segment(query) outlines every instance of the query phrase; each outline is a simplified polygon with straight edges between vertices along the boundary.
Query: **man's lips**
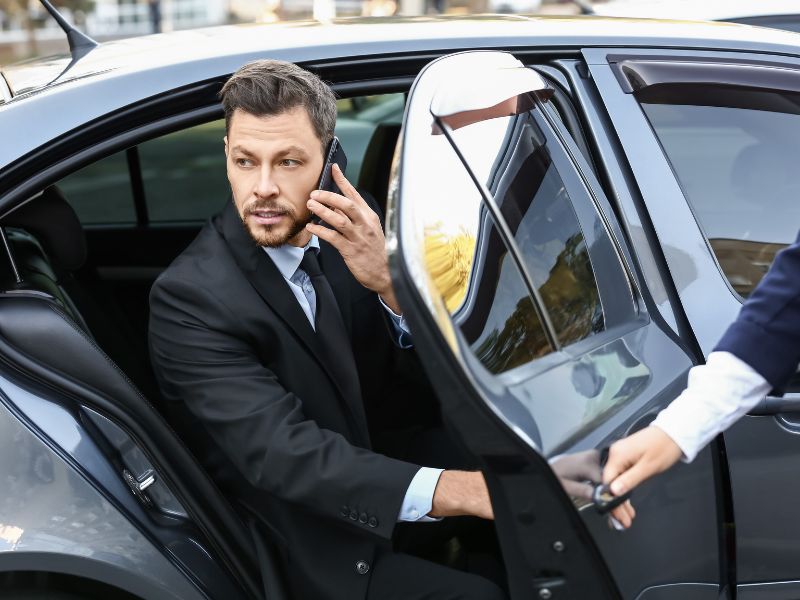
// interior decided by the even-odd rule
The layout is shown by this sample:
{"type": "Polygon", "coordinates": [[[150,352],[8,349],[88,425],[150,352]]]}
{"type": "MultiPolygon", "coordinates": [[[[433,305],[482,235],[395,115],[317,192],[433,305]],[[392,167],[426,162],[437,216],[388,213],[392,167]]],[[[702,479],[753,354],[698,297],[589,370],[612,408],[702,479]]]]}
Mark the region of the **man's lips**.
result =
{"type": "Polygon", "coordinates": [[[256,210],[248,212],[248,218],[252,218],[257,224],[264,225],[273,225],[279,223],[282,219],[286,217],[286,212],[277,210],[268,210],[256,210]]]}

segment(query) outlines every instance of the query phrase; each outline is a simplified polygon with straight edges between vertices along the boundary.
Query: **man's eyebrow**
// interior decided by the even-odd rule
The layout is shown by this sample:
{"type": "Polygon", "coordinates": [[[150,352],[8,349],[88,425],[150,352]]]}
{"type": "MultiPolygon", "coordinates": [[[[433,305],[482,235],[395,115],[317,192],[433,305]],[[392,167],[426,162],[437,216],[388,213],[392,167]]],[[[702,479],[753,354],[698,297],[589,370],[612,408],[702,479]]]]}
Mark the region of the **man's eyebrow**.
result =
{"type": "Polygon", "coordinates": [[[243,154],[249,156],[254,156],[254,154],[242,146],[240,145],[236,145],[232,147],[231,151],[234,152],[243,154]]]}
{"type": "Polygon", "coordinates": [[[303,148],[299,146],[295,145],[291,145],[277,154],[280,156],[285,156],[291,154],[297,154],[303,157],[308,157],[308,152],[303,148]]]}

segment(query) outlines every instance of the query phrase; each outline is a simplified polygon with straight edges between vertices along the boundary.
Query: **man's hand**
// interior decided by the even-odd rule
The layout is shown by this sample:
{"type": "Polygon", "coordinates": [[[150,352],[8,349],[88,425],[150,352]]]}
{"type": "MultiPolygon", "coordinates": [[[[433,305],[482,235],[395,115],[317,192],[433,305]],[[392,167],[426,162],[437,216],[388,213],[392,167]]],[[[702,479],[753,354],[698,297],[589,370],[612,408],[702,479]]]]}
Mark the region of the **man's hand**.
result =
{"type": "MultiPolygon", "coordinates": [[[[550,464],[559,481],[569,496],[582,499],[591,502],[595,484],[601,480],[600,453],[596,450],[588,450],[571,454],[560,455],[552,460],[550,464]]],[[[610,515],[615,519],[625,528],[629,528],[636,514],[631,502],[627,501],[611,511],[610,515]]]]}
{"type": "Polygon", "coordinates": [[[435,489],[430,516],[435,517],[444,517],[469,515],[491,520],[494,518],[493,512],[486,483],[482,473],[450,470],[446,470],[441,473],[435,489]]]}
{"type": "Polygon", "coordinates": [[[394,292],[389,272],[384,236],[378,215],[371,209],[357,191],[345,178],[338,165],[334,164],[332,168],[333,179],[344,195],[337,194],[327,191],[317,190],[312,193],[307,205],[310,211],[327,223],[331,228],[311,223],[306,226],[307,230],[333,245],[340,253],[353,276],[365,287],[379,294],[387,306],[397,314],[401,314],[394,292]]]}
{"type": "Polygon", "coordinates": [[[634,488],[651,477],[666,470],[678,461],[682,455],[680,447],[663,431],[657,427],[650,426],[628,437],[618,441],[609,448],[609,457],[603,472],[603,481],[610,484],[611,491],[616,495],[621,495],[634,488]]]}

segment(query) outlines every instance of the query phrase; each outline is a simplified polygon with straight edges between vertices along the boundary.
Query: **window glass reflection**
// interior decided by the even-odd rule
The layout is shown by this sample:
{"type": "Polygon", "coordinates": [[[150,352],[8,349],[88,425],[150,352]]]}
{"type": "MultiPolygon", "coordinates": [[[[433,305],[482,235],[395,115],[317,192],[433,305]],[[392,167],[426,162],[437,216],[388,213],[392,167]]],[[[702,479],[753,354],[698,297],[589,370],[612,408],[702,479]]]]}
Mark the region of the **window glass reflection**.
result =
{"type": "Polygon", "coordinates": [[[729,283],[744,298],[750,294],[771,265],[777,252],[795,240],[800,214],[800,171],[797,167],[797,141],[800,136],[800,118],[797,95],[774,93],[764,98],[792,109],[794,113],[719,106],[641,104],[681,184],[682,189],[729,283]]]}
{"type": "Polygon", "coordinates": [[[467,302],[454,316],[474,354],[491,373],[501,373],[525,364],[536,358],[549,353],[551,349],[524,281],[493,224],[486,226],[489,235],[482,242],[475,285],[471,286],[467,302]]]}
{"type": "Polygon", "coordinates": [[[491,192],[516,240],[534,284],[538,290],[561,344],[567,345],[602,330],[604,326],[603,312],[584,237],[564,183],[548,152],[544,135],[530,114],[494,119],[454,131],[453,138],[475,174],[491,192]]]}

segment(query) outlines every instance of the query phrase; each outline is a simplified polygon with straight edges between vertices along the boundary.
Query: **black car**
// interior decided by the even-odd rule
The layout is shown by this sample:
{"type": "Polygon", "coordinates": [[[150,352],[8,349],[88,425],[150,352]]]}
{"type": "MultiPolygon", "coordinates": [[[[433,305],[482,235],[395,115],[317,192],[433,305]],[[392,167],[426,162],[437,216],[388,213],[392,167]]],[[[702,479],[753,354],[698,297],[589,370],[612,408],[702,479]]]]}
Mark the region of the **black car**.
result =
{"type": "Polygon", "coordinates": [[[511,598],[786,599],[800,596],[800,525],[794,517],[800,402],[794,392],[766,401],[696,458],[635,491],[635,527],[621,534],[589,502],[572,500],[558,483],[565,456],[596,449],[648,424],[683,388],[689,367],[702,361],[781,248],[792,241],[800,224],[798,149],[800,134],[800,35],[742,26],[618,20],[482,16],[227,27],[173,33],[107,43],[76,40],[73,54],[5,67],[0,82],[0,214],[3,286],[0,296],[0,434],[0,586],[23,597],[144,598],[288,598],[274,548],[255,547],[242,520],[161,416],[146,349],[147,294],[154,279],[228,200],[223,157],[224,122],[217,94],[229,75],[248,60],[267,57],[294,61],[324,77],[340,97],[339,136],[351,159],[348,177],[386,208],[388,247],[395,284],[446,424],[481,463],[489,484],[511,598]],[[498,74],[511,59],[524,85],[498,74]],[[514,98],[515,111],[488,110],[514,98]]]}

